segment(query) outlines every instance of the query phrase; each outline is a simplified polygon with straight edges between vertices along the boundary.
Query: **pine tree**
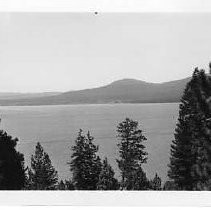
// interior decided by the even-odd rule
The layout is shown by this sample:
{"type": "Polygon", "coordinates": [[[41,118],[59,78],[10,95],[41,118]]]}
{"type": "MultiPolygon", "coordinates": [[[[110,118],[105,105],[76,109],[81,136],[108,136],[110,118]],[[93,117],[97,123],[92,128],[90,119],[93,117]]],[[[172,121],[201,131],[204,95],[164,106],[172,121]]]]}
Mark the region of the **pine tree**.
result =
{"type": "Polygon", "coordinates": [[[161,190],[162,189],[161,186],[162,182],[161,184],[161,179],[157,174],[156,172],[155,178],[154,176],[153,180],[150,181],[150,189],[155,190],[161,190]]]}
{"type": "Polygon", "coordinates": [[[194,140],[192,135],[195,128],[195,122],[196,122],[195,118],[198,112],[197,105],[197,99],[193,88],[197,83],[197,79],[198,69],[195,69],[191,81],[187,84],[182,97],[180,106],[179,115],[177,126],[175,130],[175,140],[173,140],[171,147],[170,169],[168,175],[174,182],[178,189],[183,190],[192,190],[194,186],[195,182],[192,172],[193,165],[196,163],[197,156],[194,151],[194,140]]]}
{"type": "Polygon", "coordinates": [[[128,183],[127,189],[130,190],[148,190],[150,189],[149,180],[147,178],[146,174],[140,166],[136,171],[132,171],[134,172],[130,174],[133,176],[130,177],[130,181],[128,183]]]}
{"type": "Polygon", "coordinates": [[[211,96],[211,79],[210,75],[206,75],[205,71],[201,70],[200,72],[199,70],[197,77],[198,81],[197,86],[193,87],[196,94],[198,105],[198,114],[196,115],[198,122],[196,123],[196,127],[192,135],[195,140],[195,152],[197,155],[196,163],[194,164],[193,168],[192,177],[193,175],[196,181],[194,188],[194,190],[210,190],[211,188],[211,131],[211,125],[210,121],[211,117],[211,111],[210,107],[209,100],[211,96]]]}
{"type": "Polygon", "coordinates": [[[211,162],[210,135],[206,135],[207,127],[207,120],[210,115],[210,111],[206,102],[211,90],[210,81],[203,70],[199,71],[196,67],[191,80],[187,85],[181,100],[179,115],[177,126],[175,130],[175,139],[172,144],[171,147],[170,169],[168,175],[173,180],[175,184],[177,189],[182,190],[200,190],[207,186],[209,178],[211,174],[210,166],[211,162]]]}
{"type": "Polygon", "coordinates": [[[1,130],[0,133],[0,190],[19,190],[23,189],[25,182],[26,174],[25,176],[24,161],[24,156],[20,152],[16,151],[16,148],[18,140],[17,138],[14,139],[5,132],[1,130]]]}
{"type": "Polygon", "coordinates": [[[55,190],[57,186],[58,182],[58,177],[57,172],[52,165],[51,161],[48,154],[46,153],[40,143],[38,142],[36,146],[35,153],[31,158],[31,169],[29,169],[29,189],[36,190],[55,190]]]}
{"type": "Polygon", "coordinates": [[[126,118],[123,122],[119,123],[118,128],[117,126],[118,137],[120,141],[118,144],[119,150],[119,154],[120,158],[117,161],[121,174],[121,189],[124,190],[131,190],[136,186],[132,186],[131,183],[132,178],[133,178],[137,171],[141,172],[141,164],[146,163],[147,157],[147,153],[143,150],[145,150],[145,146],[143,145],[143,141],[146,141],[146,137],[142,134],[142,129],[141,131],[138,127],[138,122],[132,120],[128,118],[126,118]]]}
{"type": "Polygon", "coordinates": [[[73,183],[76,189],[79,190],[96,190],[97,188],[97,184],[99,180],[99,176],[101,169],[101,162],[99,157],[97,154],[98,150],[98,146],[94,145],[93,142],[94,138],[91,136],[89,132],[86,136],[83,135],[82,130],[80,130],[74,146],[72,148],[73,153],[71,156],[72,159],[70,163],[69,162],[70,168],[71,172],[72,170],[73,176],[73,183]]]}
{"type": "Polygon", "coordinates": [[[99,176],[99,180],[97,185],[97,189],[100,190],[117,190],[119,188],[118,184],[118,180],[114,177],[115,174],[113,169],[112,168],[109,164],[107,159],[106,157],[103,161],[102,168],[101,172],[99,176]]]}

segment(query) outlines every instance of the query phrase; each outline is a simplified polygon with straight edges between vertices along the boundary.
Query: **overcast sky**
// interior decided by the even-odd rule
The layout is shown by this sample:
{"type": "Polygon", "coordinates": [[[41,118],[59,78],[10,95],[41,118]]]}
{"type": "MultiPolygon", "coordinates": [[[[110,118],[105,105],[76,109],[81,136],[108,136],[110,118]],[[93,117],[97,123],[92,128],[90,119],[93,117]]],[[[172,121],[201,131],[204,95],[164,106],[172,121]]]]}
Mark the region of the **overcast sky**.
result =
{"type": "Polygon", "coordinates": [[[184,78],[190,76],[194,67],[198,66],[206,69],[211,58],[211,14],[189,13],[121,13],[99,13],[97,16],[92,13],[0,13],[0,92],[32,92],[55,91],[65,91],[96,87],[104,85],[116,80],[126,78],[131,78],[143,80],[149,82],[162,82],[184,78]]]}

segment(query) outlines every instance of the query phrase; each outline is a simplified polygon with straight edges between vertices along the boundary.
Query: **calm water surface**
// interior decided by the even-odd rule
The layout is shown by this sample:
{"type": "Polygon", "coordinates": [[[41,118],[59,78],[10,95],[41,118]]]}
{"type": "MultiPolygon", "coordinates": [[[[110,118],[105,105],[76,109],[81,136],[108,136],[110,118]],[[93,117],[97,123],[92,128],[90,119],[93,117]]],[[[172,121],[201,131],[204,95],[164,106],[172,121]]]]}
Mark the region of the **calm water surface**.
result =
{"type": "Polygon", "coordinates": [[[48,106],[32,106],[10,107],[0,107],[0,115],[2,119],[1,128],[5,130],[11,135],[19,138],[18,150],[25,154],[26,165],[29,165],[31,153],[33,154],[37,140],[41,142],[44,148],[49,154],[54,166],[58,171],[60,178],[68,178],[70,174],[67,163],[70,159],[71,152],[70,148],[74,141],[80,128],[86,132],[89,130],[95,138],[95,143],[99,145],[99,153],[101,157],[107,156],[114,169],[118,171],[115,159],[118,157],[116,131],[116,125],[127,117],[131,118],[138,121],[144,133],[148,140],[145,143],[148,154],[148,161],[144,168],[149,178],[152,178],[156,171],[165,181],[167,174],[167,165],[169,162],[169,156],[170,146],[173,136],[178,114],[178,104],[117,104],[95,105],[82,105],[48,106]]]}

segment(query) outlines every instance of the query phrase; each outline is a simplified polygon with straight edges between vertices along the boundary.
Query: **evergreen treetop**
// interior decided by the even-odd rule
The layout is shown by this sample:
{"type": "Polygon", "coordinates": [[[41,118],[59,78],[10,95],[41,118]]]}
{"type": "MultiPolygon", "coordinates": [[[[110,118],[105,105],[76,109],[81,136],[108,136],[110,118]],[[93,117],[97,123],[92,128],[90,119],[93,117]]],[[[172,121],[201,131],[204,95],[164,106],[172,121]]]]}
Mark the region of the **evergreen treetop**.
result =
{"type": "Polygon", "coordinates": [[[137,172],[135,171],[141,170],[140,168],[143,163],[146,163],[147,159],[147,152],[145,151],[145,147],[142,143],[147,140],[145,136],[143,135],[142,130],[138,128],[138,122],[128,118],[127,118],[117,126],[118,137],[120,142],[117,144],[119,148],[119,158],[117,161],[121,174],[122,179],[121,182],[121,188],[124,189],[129,189],[131,178],[137,172]]]}
{"type": "Polygon", "coordinates": [[[97,154],[98,150],[98,146],[96,146],[93,142],[94,138],[91,136],[89,132],[88,132],[86,136],[82,134],[82,130],[80,130],[77,137],[75,141],[75,145],[71,147],[73,152],[71,156],[72,160],[69,164],[70,166],[70,170],[72,171],[73,175],[73,183],[76,189],[79,190],[96,190],[97,188],[97,184],[99,179],[99,175],[101,170],[101,162],[99,157],[97,154]]]}
{"type": "Polygon", "coordinates": [[[175,185],[177,189],[184,190],[194,190],[205,189],[208,185],[208,181],[211,174],[211,170],[208,169],[211,162],[211,158],[210,156],[211,152],[210,147],[210,135],[207,135],[206,132],[208,128],[207,123],[207,119],[210,115],[210,111],[206,100],[210,97],[211,83],[209,77],[205,74],[204,70],[199,70],[196,68],[190,81],[187,85],[184,91],[181,101],[178,121],[177,126],[175,130],[175,140],[173,140],[171,147],[171,155],[168,176],[173,180],[175,185]]]}
{"type": "Polygon", "coordinates": [[[106,157],[103,161],[101,172],[99,176],[99,180],[97,185],[97,189],[100,190],[117,190],[119,186],[118,185],[118,180],[113,176],[115,175],[114,171],[110,165],[109,164],[107,159],[106,157]]]}
{"type": "Polygon", "coordinates": [[[57,188],[58,180],[58,176],[57,172],[54,167],[53,167],[50,159],[49,156],[44,150],[40,143],[38,142],[36,146],[35,153],[35,154],[31,156],[31,167],[29,170],[29,181],[30,179],[29,185],[30,183],[29,189],[36,190],[54,190],[57,188]]]}
{"type": "Polygon", "coordinates": [[[150,189],[153,190],[161,190],[162,189],[161,186],[162,182],[161,184],[161,179],[157,174],[156,172],[154,179],[153,177],[153,180],[150,181],[150,189]]]}

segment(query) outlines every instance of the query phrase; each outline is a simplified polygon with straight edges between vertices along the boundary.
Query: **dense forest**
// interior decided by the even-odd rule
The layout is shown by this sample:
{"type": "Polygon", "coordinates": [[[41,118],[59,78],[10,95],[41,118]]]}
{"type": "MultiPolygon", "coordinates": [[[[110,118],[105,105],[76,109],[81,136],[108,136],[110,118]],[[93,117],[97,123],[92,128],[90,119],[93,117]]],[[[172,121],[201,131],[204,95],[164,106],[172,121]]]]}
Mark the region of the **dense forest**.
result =
{"type": "Polygon", "coordinates": [[[86,135],[80,129],[71,150],[71,161],[66,164],[70,171],[70,178],[67,180],[60,180],[58,173],[54,167],[49,156],[38,141],[34,153],[31,157],[31,165],[26,167],[24,163],[24,155],[16,150],[18,139],[10,136],[4,131],[0,131],[0,189],[3,190],[211,190],[211,66],[208,74],[203,70],[195,69],[191,78],[188,82],[182,95],[179,110],[179,115],[170,151],[170,162],[168,166],[168,180],[164,184],[157,173],[151,181],[147,176],[143,169],[143,164],[147,164],[147,158],[148,154],[145,147],[145,143],[147,139],[143,134],[138,122],[128,117],[117,125],[117,143],[119,156],[116,159],[120,173],[120,179],[116,179],[115,172],[109,163],[107,158],[101,159],[98,154],[99,146],[95,144],[95,140],[89,131],[86,135]]]}

